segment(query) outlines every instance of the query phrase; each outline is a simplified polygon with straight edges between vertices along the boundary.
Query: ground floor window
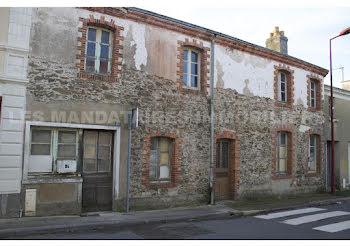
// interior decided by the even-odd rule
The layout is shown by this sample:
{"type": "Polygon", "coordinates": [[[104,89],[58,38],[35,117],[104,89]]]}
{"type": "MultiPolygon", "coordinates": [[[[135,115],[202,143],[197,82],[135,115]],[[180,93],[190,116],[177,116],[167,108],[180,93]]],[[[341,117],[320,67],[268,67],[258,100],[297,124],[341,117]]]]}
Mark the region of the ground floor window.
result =
{"type": "Polygon", "coordinates": [[[31,128],[30,143],[29,172],[37,172],[42,173],[53,172],[57,172],[57,164],[60,163],[60,160],[68,160],[76,164],[78,149],[78,137],[76,129],[69,129],[47,128],[31,128]]]}
{"type": "Polygon", "coordinates": [[[173,139],[165,137],[151,137],[150,164],[150,182],[169,182],[171,179],[171,167],[172,163],[173,143],[173,139]]]}

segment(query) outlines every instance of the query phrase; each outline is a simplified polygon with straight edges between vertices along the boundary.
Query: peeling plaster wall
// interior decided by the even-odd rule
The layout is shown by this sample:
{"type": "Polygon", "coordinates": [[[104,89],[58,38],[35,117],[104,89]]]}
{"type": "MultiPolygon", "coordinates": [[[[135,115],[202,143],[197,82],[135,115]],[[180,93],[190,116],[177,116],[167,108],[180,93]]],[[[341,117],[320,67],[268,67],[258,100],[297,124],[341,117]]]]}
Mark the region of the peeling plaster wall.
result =
{"type": "MultiPolygon", "coordinates": [[[[243,52],[218,45],[215,45],[215,57],[216,61],[215,68],[215,87],[222,88],[228,88],[236,90],[238,93],[250,96],[254,95],[255,96],[264,97],[274,99],[274,66],[279,64],[278,62],[252,55],[243,52]]],[[[311,75],[313,73],[291,66],[290,67],[294,72],[294,104],[296,105],[300,104],[307,108],[307,75],[311,75]]]]}

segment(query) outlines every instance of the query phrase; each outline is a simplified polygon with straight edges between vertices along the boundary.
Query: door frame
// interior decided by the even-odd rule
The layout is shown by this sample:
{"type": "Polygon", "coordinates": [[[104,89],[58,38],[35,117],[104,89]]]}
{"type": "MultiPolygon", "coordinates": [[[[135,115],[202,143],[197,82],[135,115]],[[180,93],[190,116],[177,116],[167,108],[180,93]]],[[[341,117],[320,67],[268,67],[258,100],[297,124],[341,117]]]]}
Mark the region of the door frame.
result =
{"type": "MultiPolygon", "coordinates": [[[[116,202],[119,197],[120,191],[120,180],[119,182],[120,174],[120,140],[121,136],[120,129],[120,123],[116,123],[116,126],[100,125],[79,124],[67,123],[50,122],[32,121],[26,121],[25,132],[24,152],[23,173],[23,182],[28,181],[28,173],[30,149],[30,139],[31,127],[37,126],[44,127],[66,128],[83,129],[110,130],[114,131],[113,138],[113,170],[112,200],[112,210],[116,208],[116,202]]],[[[79,191],[79,200],[82,204],[82,191],[79,191]]],[[[64,182],[64,177],[61,181],[64,182]]]]}
{"type": "MultiPolygon", "coordinates": [[[[214,141],[214,153],[213,176],[213,186],[214,192],[215,194],[216,176],[216,172],[215,174],[216,166],[216,144],[218,140],[225,139],[229,141],[230,150],[229,151],[229,161],[228,165],[229,177],[229,194],[230,192],[229,198],[230,200],[234,200],[237,195],[239,187],[239,164],[240,166],[239,157],[240,150],[239,143],[240,143],[238,139],[236,134],[232,131],[228,130],[225,130],[215,134],[214,141]]],[[[215,195],[214,193],[214,197],[215,199],[215,195]]]]}

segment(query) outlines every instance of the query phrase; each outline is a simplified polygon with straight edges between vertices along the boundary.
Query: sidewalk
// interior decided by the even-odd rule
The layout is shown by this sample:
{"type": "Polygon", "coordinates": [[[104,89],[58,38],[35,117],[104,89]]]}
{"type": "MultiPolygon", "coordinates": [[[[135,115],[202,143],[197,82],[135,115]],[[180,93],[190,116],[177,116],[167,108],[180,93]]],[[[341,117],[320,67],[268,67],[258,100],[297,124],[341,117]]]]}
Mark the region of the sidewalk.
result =
{"type": "Polygon", "coordinates": [[[76,231],[109,228],[114,228],[119,229],[127,227],[145,224],[151,224],[173,222],[193,221],[198,220],[225,219],[237,216],[241,216],[241,212],[228,207],[224,205],[204,205],[206,206],[192,207],[184,207],[169,209],[146,211],[141,211],[125,213],[111,212],[103,212],[95,213],[90,216],[80,217],[82,216],[62,216],[40,217],[28,217],[8,219],[0,219],[0,238],[10,238],[16,236],[21,236],[35,234],[41,234],[66,231],[76,231]]]}
{"type": "Polygon", "coordinates": [[[283,198],[279,199],[273,198],[262,200],[232,201],[221,201],[214,205],[207,205],[196,207],[183,207],[168,209],[124,213],[114,212],[100,212],[91,214],[91,216],[62,216],[40,217],[29,217],[6,219],[0,219],[0,238],[9,238],[17,236],[29,236],[33,234],[39,234],[88,230],[110,228],[118,230],[124,228],[138,225],[177,222],[222,219],[266,213],[274,211],[291,209],[301,207],[322,206],[350,200],[350,195],[345,195],[333,196],[329,194],[309,194],[299,196],[283,198]]]}

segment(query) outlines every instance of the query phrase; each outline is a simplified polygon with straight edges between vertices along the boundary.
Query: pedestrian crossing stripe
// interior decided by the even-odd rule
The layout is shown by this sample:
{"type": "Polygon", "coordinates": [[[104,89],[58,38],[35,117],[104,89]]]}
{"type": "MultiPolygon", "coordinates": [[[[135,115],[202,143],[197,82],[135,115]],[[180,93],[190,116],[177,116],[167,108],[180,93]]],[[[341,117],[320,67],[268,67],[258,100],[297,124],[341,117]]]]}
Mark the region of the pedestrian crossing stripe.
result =
{"type": "Polygon", "coordinates": [[[291,225],[298,225],[308,223],[325,219],[335,217],[341,216],[348,215],[350,214],[350,212],[340,211],[332,211],[334,212],[329,212],[316,214],[305,216],[300,217],[287,220],[283,221],[283,223],[291,225]]]}
{"type": "Polygon", "coordinates": [[[315,230],[323,231],[326,232],[333,233],[345,230],[350,229],[350,220],[346,221],[345,221],[337,223],[325,225],[313,228],[315,230]]]}
{"type": "Polygon", "coordinates": [[[301,214],[303,214],[317,212],[322,211],[327,209],[317,208],[303,208],[305,209],[292,210],[280,212],[267,214],[268,215],[261,215],[255,216],[256,218],[265,219],[272,219],[284,217],[296,215],[301,214]]]}

